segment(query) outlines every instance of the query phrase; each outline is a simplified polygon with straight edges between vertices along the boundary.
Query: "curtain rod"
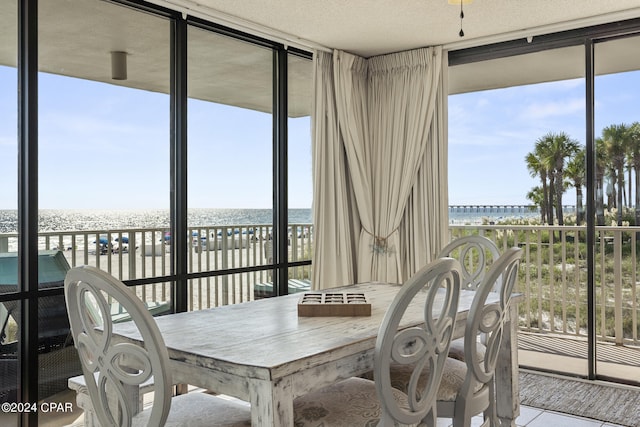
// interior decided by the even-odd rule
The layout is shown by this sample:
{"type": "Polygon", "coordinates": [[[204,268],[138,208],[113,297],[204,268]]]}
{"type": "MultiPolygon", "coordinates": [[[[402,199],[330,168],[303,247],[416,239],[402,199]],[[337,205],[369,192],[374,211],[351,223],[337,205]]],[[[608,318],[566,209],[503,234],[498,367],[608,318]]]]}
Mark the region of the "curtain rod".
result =
{"type": "Polygon", "coordinates": [[[608,13],[600,15],[572,20],[554,24],[543,25],[536,27],[472,39],[453,42],[443,45],[443,49],[450,51],[476,47],[497,43],[515,40],[522,38],[528,38],[537,36],[604,24],[636,18],[640,18],[640,8],[635,8],[622,11],[608,13]]]}
{"type": "Polygon", "coordinates": [[[186,17],[187,14],[196,17],[204,19],[256,36],[271,40],[282,44],[311,52],[318,50],[332,52],[333,50],[317,43],[265,26],[228,14],[206,6],[203,6],[188,0],[145,0],[148,2],[180,12],[186,17]]]}

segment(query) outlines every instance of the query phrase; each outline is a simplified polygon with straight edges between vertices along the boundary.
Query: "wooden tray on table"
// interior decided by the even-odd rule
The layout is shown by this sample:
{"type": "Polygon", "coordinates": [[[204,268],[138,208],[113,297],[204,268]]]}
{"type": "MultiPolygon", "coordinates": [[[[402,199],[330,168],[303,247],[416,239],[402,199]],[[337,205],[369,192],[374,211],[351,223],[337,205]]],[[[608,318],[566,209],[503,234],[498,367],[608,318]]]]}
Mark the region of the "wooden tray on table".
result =
{"type": "Polygon", "coordinates": [[[298,317],[341,316],[371,316],[371,305],[364,294],[360,292],[328,292],[324,293],[319,292],[315,293],[305,293],[300,299],[298,305],[298,317]]]}

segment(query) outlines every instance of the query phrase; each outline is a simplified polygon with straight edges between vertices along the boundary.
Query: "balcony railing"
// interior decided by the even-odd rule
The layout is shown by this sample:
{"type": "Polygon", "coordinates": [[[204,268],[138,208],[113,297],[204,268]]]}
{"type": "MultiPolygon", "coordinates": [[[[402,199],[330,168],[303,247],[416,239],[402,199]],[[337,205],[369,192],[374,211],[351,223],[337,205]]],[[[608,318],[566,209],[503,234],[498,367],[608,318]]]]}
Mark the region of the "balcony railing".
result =
{"type": "MultiPolygon", "coordinates": [[[[573,226],[465,225],[450,225],[451,239],[468,234],[486,235],[504,249],[511,246],[520,246],[524,250],[518,289],[525,297],[519,308],[521,331],[549,333],[586,338],[587,295],[586,228],[573,226]]],[[[189,281],[189,309],[194,310],[254,299],[256,288],[266,289],[272,281],[269,265],[272,261],[271,226],[259,225],[190,227],[191,249],[188,256],[189,274],[233,269],[232,274],[208,276],[203,274],[189,281]],[[236,272],[244,267],[251,267],[251,271],[236,272]]],[[[640,227],[596,227],[595,285],[596,289],[596,330],[599,340],[628,345],[640,345],[639,314],[638,248],[640,237],[640,227]]],[[[40,250],[61,249],[72,266],[84,264],[97,266],[122,280],[162,277],[170,274],[171,237],[166,229],[124,229],[110,230],[50,232],[40,233],[40,250]]],[[[311,224],[291,224],[289,232],[289,262],[311,260],[313,230],[311,224]]],[[[145,302],[167,301],[170,294],[169,282],[151,285],[139,286],[138,293],[145,302]]],[[[289,278],[293,284],[309,284],[311,265],[290,267],[289,278]]],[[[17,247],[17,234],[1,234],[0,239],[0,253],[17,247]]]]}
{"type": "MultiPolygon", "coordinates": [[[[255,297],[254,291],[258,286],[263,292],[271,286],[272,269],[268,266],[273,263],[272,238],[272,225],[238,225],[231,226],[190,227],[188,231],[190,240],[190,249],[187,260],[189,273],[196,273],[197,277],[189,281],[189,309],[195,310],[251,300],[255,297]],[[204,272],[234,270],[232,274],[208,276],[204,272]],[[261,267],[250,271],[237,272],[238,268],[261,267]]],[[[91,265],[104,270],[123,281],[167,276],[171,274],[171,263],[172,239],[168,228],[146,229],[129,229],[43,232],[39,234],[39,250],[62,250],[71,267],[79,265],[91,265]]],[[[312,233],[310,224],[290,224],[288,242],[290,263],[311,260],[312,233]]],[[[170,299],[170,282],[138,286],[135,290],[143,301],[155,304],[170,299]]],[[[292,281],[309,284],[311,265],[299,265],[290,268],[289,277],[292,281]]],[[[16,251],[19,236],[14,233],[0,234],[0,252],[16,251]]]]}
{"type": "MultiPolygon", "coordinates": [[[[542,333],[550,333],[583,338],[587,336],[587,286],[586,227],[558,226],[475,225],[471,226],[450,226],[451,238],[472,234],[480,234],[490,238],[502,248],[520,246],[524,250],[517,291],[526,296],[519,308],[519,322],[521,330],[542,333]]],[[[640,227],[596,227],[595,286],[596,290],[596,333],[600,341],[629,345],[639,345],[638,317],[639,313],[638,274],[638,249],[640,238],[640,227]]]]}

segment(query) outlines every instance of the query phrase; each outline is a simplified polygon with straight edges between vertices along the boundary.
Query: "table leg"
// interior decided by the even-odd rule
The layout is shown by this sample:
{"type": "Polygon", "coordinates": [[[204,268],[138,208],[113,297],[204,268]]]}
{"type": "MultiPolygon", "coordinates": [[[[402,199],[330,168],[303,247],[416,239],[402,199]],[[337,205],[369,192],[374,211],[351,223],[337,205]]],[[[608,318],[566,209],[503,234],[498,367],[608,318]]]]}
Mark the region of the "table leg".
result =
{"type": "Polygon", "coordinates": [[[250,384],[250,395],[252,427],[262,427],[271,426],[275,427],[290,426],[294,425],[293,406],[293,400],[291,390],[291,384],[289,378],[283,378],[276,382],[256,380],[252,380],[250,384]]]}
{"type": "Polygon", "coordinates": [[[517,329],[518,318],[517,313],[517,303],[511,301],[505,326],[504,333],[497,365],[496,370],[496,409],[500,426],[516,426],[515,420],[518,416],[520,411],[519,404],[519,379],[517,329]]]}

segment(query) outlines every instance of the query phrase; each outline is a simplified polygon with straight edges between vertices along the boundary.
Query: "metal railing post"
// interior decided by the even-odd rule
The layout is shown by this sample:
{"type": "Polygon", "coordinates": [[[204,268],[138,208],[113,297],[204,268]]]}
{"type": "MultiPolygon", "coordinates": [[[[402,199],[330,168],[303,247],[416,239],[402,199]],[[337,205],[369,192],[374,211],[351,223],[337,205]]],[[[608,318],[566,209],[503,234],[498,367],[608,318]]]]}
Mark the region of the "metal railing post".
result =
{"type": "MultiPolygon", "coordinates": [[[[128,253],[129,275],[129,279],[137,279],[136,270],[136,259],[138,254],[137,247],[137,238],[136,240],[137,233],[129,233],[128,253]]],[[[142,256],[144,257],[144,253],[142,256]]]]}
{"type": "Polygon", "coordinates": [[[614,299],[615,341],[616,345],[623,345],[623,323],[622,300],[622,269],[621,265],[622,251],[622,231],[614,231],[614,299]]]}
{"type": "MultiPolygon", "coordinates": [[[[225,227],[222,228],[221,257],[221,269],[228,269],[228,252],[229,248],[228,241],[228,235],[229,229],[225,227]]],[[[221,277],[222,282],[222,286],[221,305],[228,305],[229,302],[228,275],[225,275],[221,277]]]]}

